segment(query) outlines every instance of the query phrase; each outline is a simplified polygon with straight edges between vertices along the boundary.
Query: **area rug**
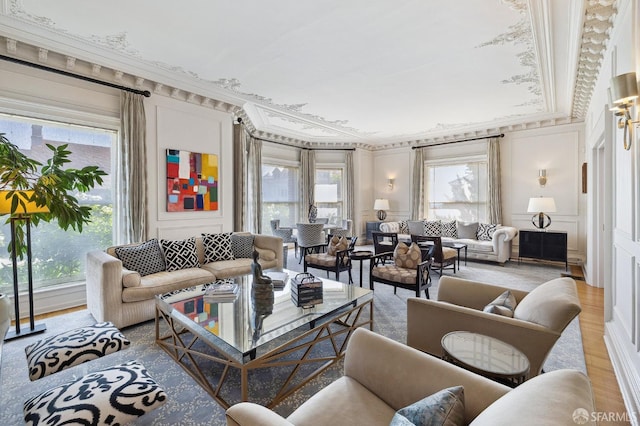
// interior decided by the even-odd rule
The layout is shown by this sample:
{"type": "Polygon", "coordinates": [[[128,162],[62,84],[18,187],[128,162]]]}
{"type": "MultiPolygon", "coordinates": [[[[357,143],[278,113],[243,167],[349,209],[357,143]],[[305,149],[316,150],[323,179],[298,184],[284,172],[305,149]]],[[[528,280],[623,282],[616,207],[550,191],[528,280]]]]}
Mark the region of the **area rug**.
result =
{"type": "MultiPolygon", "coordinates": [[[[132,341],[130,348],[43,378],[34,382],[29,381],[24,350],[27,345],[42,338],[45,335],[27,336],[4,344],[0,377],[2,396],[0,402],[0,425],[15,425],[24,424],[22,413],[23,402],[34,395],[94,371],[131,360],[138,360],[146,367],[149,373],[168,393],[168,401],[164,406],[142,417],[132,424],[145,425],[225,425],[224,410],[180,367],[154,343],[154,321],[122,329],[124,335],[132,341]]],[[[503,267],[488,263],[468,262],[467,266],[462,265],[456,276],[484,281],[516,288],[531,289],[547,280],[559,277],[564,268],[537,264],[520,264],[512,262],[503,267]]],[[[374,297],[374,331],[401,342],[406,341],[406,300],[415,294],[401,289],[394,295],[392,286],[377,285],[374,297]]],[[[568,367],[586,372],[579,325],[577,318],[567,328],[553,350],[544,366],[545,372],[568,367]]],[[[273,410],[285,417],[317,391],[340,377],[343,365],[339,362],[289,397],[273,410]]],[[[46,320],[47,329],[46,336],[96,322],[87,311],[83,310],[46,320]]],[[[303,270],[292,254],[287,261],[290,270],[303,270]]],[[[257,379],[255,384],[264,388],[271,386],[271,377],[265,377],[261,384],[257,379]]],[[[430,291],[433,297],[437,294],[438,275],[434,273],[434,284],[430,291]]],[[[356,266],[354,277],[355,283],[360,282],[356,266]]],[[[340,280],[345,282],[348,276],[342,273],[340,280]]],[[[368,277],[365,272],[364,284],[368,287],[368,277]]],[[[325,276],[323,271],[317,271],[319,276],[325,276]]],[[[365,262],[365,271],[369,265],[365,262]]]]}

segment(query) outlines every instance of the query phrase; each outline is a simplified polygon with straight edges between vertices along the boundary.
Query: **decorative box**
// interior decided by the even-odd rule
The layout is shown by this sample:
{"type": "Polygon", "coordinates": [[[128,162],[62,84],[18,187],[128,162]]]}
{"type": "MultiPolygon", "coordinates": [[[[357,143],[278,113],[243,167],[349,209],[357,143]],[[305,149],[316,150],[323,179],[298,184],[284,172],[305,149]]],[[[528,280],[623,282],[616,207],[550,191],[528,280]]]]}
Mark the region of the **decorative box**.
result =
{"type": "Polygon", "coordinates": [[[311,274],[307,273],[299,273],[291,281],[291,298],[293,303],[298,307],[310,307],[323,302],[323,294],[322,281],[311,274]]]}

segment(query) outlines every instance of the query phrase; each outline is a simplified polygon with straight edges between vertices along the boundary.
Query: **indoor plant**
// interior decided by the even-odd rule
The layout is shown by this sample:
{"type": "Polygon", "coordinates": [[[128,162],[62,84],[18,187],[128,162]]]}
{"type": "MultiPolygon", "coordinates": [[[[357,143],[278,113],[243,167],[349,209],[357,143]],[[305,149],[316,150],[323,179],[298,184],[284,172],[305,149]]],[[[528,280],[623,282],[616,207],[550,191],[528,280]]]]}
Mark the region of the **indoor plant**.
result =
{"type": "MultiPolygon", "coordinates": [[[[106,173],[97,166],[88,166],[81,169],[64,168],[70,162],[68,144],[56,147],[47,143],[48,148],[52,151],[51,156],[44,164],[28,157],[20,151],[18,147],[9,141],[4,133],[0,133],[0,190],[6,199],[11,201],[11,213],[8,217],[7,223],[13,214],[22,210],[27,202],[34,202],[38,206],[46,206],[50,212],[31,214],[31,222],[35,226],[42,220],[49,222],[55,219],[62,230],[71,228],[81,232],[84,225],[91,221],[91,207],[80,205],[75,195],[78,192],[86,192],[101,184],[106,173]]],[[[17,256],[22,259],[27,250],[23,226],[17,226],[15,235],[17,256]]],[[[12,245],[8,243],[9,251],[12,245]]]]}

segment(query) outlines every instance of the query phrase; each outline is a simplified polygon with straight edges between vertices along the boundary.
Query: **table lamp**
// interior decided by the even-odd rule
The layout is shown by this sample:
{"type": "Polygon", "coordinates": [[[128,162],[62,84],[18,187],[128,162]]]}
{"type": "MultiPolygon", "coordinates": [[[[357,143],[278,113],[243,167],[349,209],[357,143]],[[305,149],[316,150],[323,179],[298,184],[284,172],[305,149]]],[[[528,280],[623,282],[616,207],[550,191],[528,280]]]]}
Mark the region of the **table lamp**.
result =
{"type": "Polygon", "coordinates": [[[15,331],[12,330],[8,331],[4,340],[6,341],[33,334],[44,332],[47,327],[43,324],[35,325],[33,298],[32,259],[31,250],[31,214],[50,212],[46,206],[39,206],[34,202],[28,200],[33,196],[33,191],[15,191],[13,196],[9,196],[11,191],[3,190],[0,193],[0,215],[10,214],[12,258],[15,323],[15,331]],[[26,226],[27,265],[28,271],[28,284],[29,312],[30,328],[21,329],[20,321],[19,292],[17,255],[16,234],[17,221],[24,221],[26,226]],[[15,212],[12,212],[12,199],[17,196],[24,204],[19,203],[15,212]]]}
{"type": "Polygon", "coordinates": [[[374,203],[374,205],[373,209],[378,211],[377,212],[377,216],[380,221],[382,221],[386,218],[387,214],[385,210],[389,210],[390,208],[389,202],[388,199],[376,199],[374,203]]]}
{"type": "Polygon", "coordinates": [[[537,228],[542,230],[548,227],[551,223],[551,218],[544,212],[556,212],[556,207],[554,199],[551,197],[534,197],[530,198],[527,211],[530,213],[537,213],[532,218],[532,224],[537,228]]]}

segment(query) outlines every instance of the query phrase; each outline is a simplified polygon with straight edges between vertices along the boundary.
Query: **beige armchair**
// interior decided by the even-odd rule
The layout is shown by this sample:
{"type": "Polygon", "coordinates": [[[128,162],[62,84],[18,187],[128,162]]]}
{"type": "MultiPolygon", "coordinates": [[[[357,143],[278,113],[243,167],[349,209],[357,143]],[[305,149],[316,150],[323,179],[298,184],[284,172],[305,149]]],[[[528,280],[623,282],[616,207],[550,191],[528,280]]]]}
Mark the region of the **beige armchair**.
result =
{"type": "MultiPolygon", "coordinates": [[[[592,389],[589,379],[581,372],[574,370],[561,370],[550,372],[525,383],[512,390],[505,386],[394,341],[363,328],[357,328],[349,340],[344,362],[344,375],[311,397],[285,419],[264,406],[249,402],[237,403],[226,411],[227,426],[256,425],[312,425],[317,426],[330,425],[388,425],[397,410],[445,388],[461,385],[464,389],[464,423],[475,426],[496,425],[560,425],[575,426],[573,414],[578,407],[591,414],[595,409],[592,389]]],[[[584,424],[596,425],[592,418],[586,418],[584,424]]]]}
{"type": "Polygon", "coordinates": [[[497,338],[514,346],[528,357],[530,364],[529,378],[540,374],[544,363],[550,351],[568,324],[580,313],[581,309],[574,279],[568,278],[559,278],[543,283],[530,292],[510,289],[504,287],[445,276],[440,281],[436,300],[429,300],[413,298],[408,300],[407,313],[407,345],[439,357],[443,355],[441,344],[442,337],[449,332],[459,330],[476,332],[497,338]],[[506,290],[510,290],[517,302],[513,318],[485,312],[482,309],[506,290]]]}

